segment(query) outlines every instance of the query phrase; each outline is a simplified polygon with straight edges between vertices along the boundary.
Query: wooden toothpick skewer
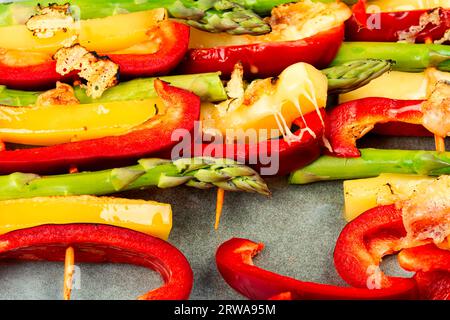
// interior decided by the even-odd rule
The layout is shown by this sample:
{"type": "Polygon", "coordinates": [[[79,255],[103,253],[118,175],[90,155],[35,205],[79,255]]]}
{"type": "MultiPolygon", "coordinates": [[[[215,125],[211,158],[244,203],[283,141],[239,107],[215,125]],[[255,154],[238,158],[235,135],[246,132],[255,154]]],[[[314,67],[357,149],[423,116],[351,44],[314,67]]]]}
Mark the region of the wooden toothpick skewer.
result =
{"type": "Polygon", "coordinates": [[[220,223],[220,219],[222,212],[224,200],[225,190],[221,188],[219,188],[217,192],[216,209],[215,226],[215,230],[219,230],[218,229],[220,223]]]}
{"type": "MultiPolygon", "coordinates": [[[[64,283],[63,296],[64,300],[70,300],[71,296],[72,289],[73,283],[73,277],[75,269],[74,263],[75,261],[74,254],[75,256],[74,248],[70,246],[66,249],[65,255],[64,278],[64,283]]],[[[69,173],[78,173],[78,168],[75,166],[71,166],[69,170],[69,173]]]]}
{"type": "Polygon", "coordinates": [[[436,151],[441,152],[445,152],[446,149],[445,144],[445,138],[435,135],[434,134],[435,141],[436,151]]]}
{"type": "Polygon", "coordinates": [[[73,277],[75,269],[74,264],[74,251],[73,247],[69,247],[66,249],[65,256],[64,281],[64,290],[63,294],[64,300],[70,300],[73,282],[73,277]]]}

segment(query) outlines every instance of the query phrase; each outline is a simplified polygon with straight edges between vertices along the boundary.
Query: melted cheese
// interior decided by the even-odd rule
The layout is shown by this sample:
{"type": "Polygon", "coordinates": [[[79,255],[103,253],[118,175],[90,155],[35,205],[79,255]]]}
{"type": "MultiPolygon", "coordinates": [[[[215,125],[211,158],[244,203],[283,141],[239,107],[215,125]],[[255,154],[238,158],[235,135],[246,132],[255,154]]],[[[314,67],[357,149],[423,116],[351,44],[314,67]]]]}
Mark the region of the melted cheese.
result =
{"type": "Polygon", "coordinates": [[[26,27],[31,31],[32,31],[34,36],[40,38],[50,38],[54,36],[56,32],[60,31],[64,31],[75,27],[75,19],[71,15],[70,9],[70,5],[68,3],[63,5],[52,4],[47,7],[41,7],[39,4],[37,7],[37,14],[31,17],[26,23],[26,27]]]}
{"type": "Polygon", "coordinates": [[[57,62],[55,71],[62,75],[66,75],[73,71],[78,71],[79,77],[86,80],[86,95],[93,98],[99,98],[105,90],[117,84],[118,78],[119,66],[113,62],[107,57],[98,57],[95,53],[89,52],[83,47],[79,45],[75,45],[71,47],[59,49],[54,56],[54,58],[57,62]]]}
{"type": "Polygon", "coordinates": [[[442,82],[438,82],[435,86],[428,100],[422,104],[423,120],[423,125],[431,132],[439,137],[447,137],[450,133],[450,83],[442,82]]]}
{"type": "Polygon", "coordinates": [[[427,176],[399,174],[381,174],[380,176],[372,178],[350,180],[344,181],[343,185],[344,191],[344,216],[347,221],[351,221],[364,212],[372,208],[382,205],[389,205],[401,200],[409,199],[420,184],[425,183],[430,183],[437,178],[427,176]]]}
{"type": "Polygon", "coordinates": [[[407,234],[408,241],[418,242],[430,240],[438,244],[444,242],[447,237],[450,236],[450,176],[442,176],[437,179],[430,182],[426,182],[419,185],[411,197],[407,200],[398,202],[397,205],[402,209],[403,221],[407,234]]]}
{"type": "MultiPolygon", "coordinates": [[[[214,132],[233,140],[241,140],[246,131],[256,130],[259,140],[277,137],[281,135],[289,142],[299,139],[299,136],[294,136],[290,129],[294,120],[311,112],[319,112],[326,105],[328,82],[326,76],[309,64],[303,63],[297,63],[284,70],[277,79],[271,79],[259,80],[249,85],[239,105],[229,110],[230,100],[216,106],[209,104],[203,104],[201,115],[204,131],[210,134],[214,132]]],[[[300,135],[306,132],[313,133],[309,128],[305,128],[300,135]]]]}
{"type": "Polygon", "coordinates": [[[430,12],[424,12],[421,16],[419,21],[419,25],[412,26],[407,30],[399,32],[398,37],[399,42],[415,43],[416,36],[430,24],[436,26],[441,23],[440,13],[440,9],[436,9],[430,12]]]}

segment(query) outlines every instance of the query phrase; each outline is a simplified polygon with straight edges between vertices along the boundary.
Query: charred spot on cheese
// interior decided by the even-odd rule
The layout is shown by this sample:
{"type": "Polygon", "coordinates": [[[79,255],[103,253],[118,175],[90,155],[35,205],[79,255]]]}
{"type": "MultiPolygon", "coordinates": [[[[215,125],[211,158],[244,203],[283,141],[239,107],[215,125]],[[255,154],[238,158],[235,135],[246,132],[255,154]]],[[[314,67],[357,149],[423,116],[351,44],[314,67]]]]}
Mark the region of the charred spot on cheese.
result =
{"type": "Polygon", "coordinates": [[[412,26],[407,30],[402,31],[398,33],[398,42],[414,43],[416,38],[420,32],[424,30],[429,24],[436,26],[441,23],[440,13],[442,9],[438,8],[424,13],[420,16],[419,25],[412,26]]]}
{"type": "Polygon", "coordinates": [[[75,20],[72,16],[69,2],[63,5],[53,4],[48,5],[50,6],[43,7],[38,3],[37,10],[37,14],[32,16],[25,24],[28,29],[33,32],[33,35],[39,38],[50,38],[54,36],[56,32],[61,31],[66,31],[69,29],[74,27],[75,20]]]}
{"type": "Polygon", "coordinates": [[[79,104],[79,100],[76,97],[73,89],[70,85],[59,82],[57,82],[56,87],[57,88],[46,91],[39,95],[36,102],[36,106],[41,106],[62,105],[74,105],[79,104]]]}
{"type": "Polygon", "coordinates": [[[447,137],[450,133],[450,82],[443,81],[439,81],[436,85],[434,90],[427,101],[422,104],[423,119],[423,123],[424,127],[434,134],[440,137],[447,137]]]}
{"type": "Polygon", "coordinates": [[[71,47],[59,49],[53,57],[57,61],[56,70],[59,74],[64,75],[77,70],[79,76],[86,81],[86,94],[91,97],[96,98],[100,97],[104,91],[118,83],[119,66],[113,62],[106,56],[98,56],[95,52],[90,52],[80,45],[75,45],[71,47]]]}
{"type": "Polygon", "coordinates": [[[442,176],[437,179],[421,183],[414,192],[412,196],[407,200],[398,202],[396,205],[401,208],[402,212],[403,221],[407,234],[406,240],[410,242],[429,242],[431,241],[437,244],[444,242],[447,237],[450,236],[450,176],[442,176]]]}

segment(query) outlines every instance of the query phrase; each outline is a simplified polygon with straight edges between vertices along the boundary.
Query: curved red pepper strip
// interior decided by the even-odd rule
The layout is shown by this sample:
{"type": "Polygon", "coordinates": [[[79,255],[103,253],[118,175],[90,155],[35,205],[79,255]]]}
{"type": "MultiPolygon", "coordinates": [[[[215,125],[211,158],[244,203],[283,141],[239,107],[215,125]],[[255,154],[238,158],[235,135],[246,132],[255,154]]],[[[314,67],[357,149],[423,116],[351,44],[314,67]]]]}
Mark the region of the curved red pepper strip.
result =
{"type": "Polygon", "coordinates": [[[284,41],[245,45],[198,49],[190,49],[178,70],[181,73],[197,73],[221,71],[224,76],[229,76],[233,70],[236,63],[240,61],[243,64],[246,76],[256,78],[265,78],[280,74],[284,69],[293,64],[299,62],[306,62],[320,69],[328,66],[334,58],[340,48],[344,35],[344,27],[343,25],[307,38],[294,41],[284,41]]]}
{"type": "Polygon", "coordinates": [[[0,260],[12,259],[36,261],[40,260],[53,261],[64,261],[65,251],[68,245],[75,249],[77,262],[100,263],[118,263],[139,265],[159,272],[163,278],[165,283],[162,287],[142,295],[139,299],[150,300],[169,300],[188,299],[193,285],[193,274],[189,263],[181,252],[169,243],[154,237],[126,229],[104,225],[72,224],[68,225],[46,225],[28,229],[19,230],[0,236],[0,260]]]}
{"type": "Polygon", "coordinates": [[[274,299],[280,299],[284,300],[295,299],[403,299],[412,297],[411,292],[414,289],[401,286],[393,286],[389,288],[373,290],[358,288],[344,287],[306,282],[298,280],[268,271],[262,269],[253,265],[252,258],[256,255],[263,249],[264,245],[256,243],[246,239],[235,238],[226,242],[219,247],[216,254],[216,261],[219,271],[227,283],[234,289],[248,298],[257,300],[274,299]]]}
{"type": "Polygon", "coordinates": [[[423,126],[424,125],[419,125],[407,123],[397,122],[389,122],[387,123],[382,123],[376,124],[372,132],[378,135],[388,136],[407,137],[431,137],[434,135],[423,126]]]}
{"type": "Polygon", "coordinates": [[[450,300],[450,272],[440,271],[435,271],[431,272],[417,272],[414,278],[417,283],[419,290],[421,298],[427,300],[450,300]]]}
{"type": "MultiPolygon", "coordinates": [[[[336,243],[334,254],[334,260],[336,269],[342,278],[351,285],[357,287],[365,288],[370,280],[369,279],[375,269],[379,267],[382,258],[386,255],[391,254],[399,250],[400,241],[406,234],[403,224],[401,209],[397,209],[394,204],[386,206],[380,206],[367,211],[354,220],[347,224],[341,233],[336,243]]],[[[415,290],[415,280],[404,278],[390,277],[385,275],[379,271],[379,283],[382,288],[395,288],[400,291],[403,290],[404,294],[414,298],[415,290]]]]}
{"type": "MultiPolygon", "coordinates": [[[[377,13],[375,20],[379,20],[380,27],[373,26],[373,27],[367,25],[371,15],[366,13],[366,6],[365,1],[361,0],[353,6],[353,15],[345,24],[346,28],[345,35],[347,41],[391,42],[397,42],[399,39],[399,34],[403,31],[408,31],[413,26],[419,26],[422,14],[430,13],[436,9],[426,10],[419,10],[392,12],[385,12],[377,13]]],[[[440,23],[436,25],[430,23],[421,31],[416,35],[416,42],[421,43],[428,39],[434,40],[438,40],[442,38],[447,30],[450,29],[450,9],[437,8],[439,11],[440,23]]]]}
{"type": "Polygon", "coordinates": [[[347,102],[336,107],[329,112],[326,121],[326,135],[329,141],[333,151],[333,155],[341,157],[359,157],[360,153],[356,146],[356,140],[360,138],[373,129],[376,124],[394,122],[402,122],[417,125],[422,123],[423,114],[421,110],[421,105],[423,101],[417,100],[396,100],[385,98],[364,98],[347,102]]]}
{"type": "Polygon", "coordinates": [[[398,255],[398,260],[401,267],[409,271],[423,271],[421,272],[438,271],[436,270],[450,272],[450,251],[441,249],[433,244],[430,244],[421,246],[402,250],[398,255]]]}
{"type": "Polygon", "coordinates": [[[450,300],[450,251],[440,249],[433,244],[429,244],[427,245],[405,249],[400,252],[398,256],[399,263],[404,269],[417,272],[414,278],[418,285],[421,299],[438,300],[450,300]]]}
{"type": "MultiPolygon", "coordinates": [[[[160,50],[153,54],[114,54],[108,55],[111,60],[119,64],[121,77],[125,78],[150,76],[166,74],[177,66],[188,49],[189,37],[189,27],[183,24],[170,21],[160,23],[161,36],[162,40],[160,50]]],[[[0,85],[5,85],[11,88],[28,90],[33,89],[45,89],[54,87],[56,81],[67,81],[77,79],[76,72],[63,77],[56,72],[56,61],[51,61],[38,65],[19,67],[0,64],[0,85]]]]}
{"type": "Polygon", "coordinates": [[[285,175],[293,171],[309,164],[315,160],[320,156],[324,129],[322,120],[325,115],[324,109],[321,109],[320,114],[314,111],[307,114],[302,118],[296,119],[295,124],[301,129],[294,133],[299,136],[302,128],[308,127],[311,131],[305,131],[299,140],[289,143],[282,139],[278,139],[274,145],[275,141],[269,140],[255,144],[222,144],[212,143],[208,144],[204,143],[196,148],[194,144],[195,156],[210,156],[222,158],[232,158],[238,161],[245,162],[259,170],[262,168],[274,165],[274,161],[278,161],[278,166],[277,175],[285,175]],[[266,162],[273,161],[270,163],[266,162]]]}
{"type": "Polygon", "coordinates": [[[67,172],[70,167],[76,165],[79,169],[90,168],[94,165],[101,165],[107,161],[110,166],[118,161],[131,160],[161,152],[170,148],[178,142],[171,139],[174,130],[179,129],[188,132],[193,130],[195,121],[199,119],[200,107],[200,99],[195,95],[185,90],[170,86],[162,81],[156,80],[155,85],[156,91],[167,107],[164,114],[154,117],[149,121],[153,122],[145,128],[123,135],[106,137],[98,139],[81,141],[47,147],[6,151],[0,152],[0,174],[6,174],[19,171],[25,172],[48,173],[58,171],[67,172]]]}

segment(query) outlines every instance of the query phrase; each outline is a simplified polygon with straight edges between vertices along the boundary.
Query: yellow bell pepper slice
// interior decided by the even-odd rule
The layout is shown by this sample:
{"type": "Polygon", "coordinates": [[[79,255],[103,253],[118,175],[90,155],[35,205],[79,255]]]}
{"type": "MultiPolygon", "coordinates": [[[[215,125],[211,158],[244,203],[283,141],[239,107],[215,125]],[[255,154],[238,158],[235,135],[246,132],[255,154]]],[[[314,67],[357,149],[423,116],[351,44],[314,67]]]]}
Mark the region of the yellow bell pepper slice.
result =
{"type": "Polygon", "coordinates": [[[42,197],[26,199],[0,201],[0,235],[16,230],[48,224],[66,224],[81,223],[106,224],[131,229],[166,240],[168,239],[172,226],[172,216],[171,205],[150,201],[88,196],[69,196],[65,197],[42,197]]]}
{"type": "Polygon", "coordinates": [[[160,98],[153,99],[72,105],[59,105],[32,107],[18,107],[0,106],[0,140],[6,142],[29,145],[46,146],[70,142],[124,134],[155,116],[159,111],[164,110],[164,105],[160,98]]]}
{"type": "Polygon", "coordinates": [[[104,18],[84,20],[79,21],[78,27],[76,23],[73,28],[66,31],[58,31],[52,38],[38,38],[24,25],[17,25],[4,27],[0,28],[0,48],[12,50],[16,50],[40,52],[51,54],[55,53],[58,49],[72,43],[73,37],[78,37],[78,43],[90,51],[94,51],[102,53],[108,53],[125,49],[146,41],[149,39],[148,32],[167,17],[165,9],[156,9],[147,11],[125,14],[121,14],[104,18]]]}
{"type": "Polygon", "coordinates": [[[345,205],[344,214],[346,220],[351,221],[366,211],[375,207],[382,205],[387,205],[392,204],[399,200],[410,198],[417,186],[427,181],[431,182],[436,180],[436,177],[423,176],[419,175],[395,174],[381,174],[380,176],[373,178],[350,180],[344,182],[344,201],[345,205]]]}

